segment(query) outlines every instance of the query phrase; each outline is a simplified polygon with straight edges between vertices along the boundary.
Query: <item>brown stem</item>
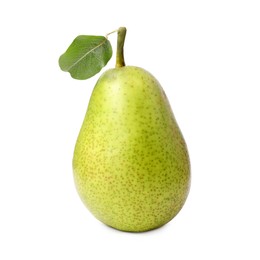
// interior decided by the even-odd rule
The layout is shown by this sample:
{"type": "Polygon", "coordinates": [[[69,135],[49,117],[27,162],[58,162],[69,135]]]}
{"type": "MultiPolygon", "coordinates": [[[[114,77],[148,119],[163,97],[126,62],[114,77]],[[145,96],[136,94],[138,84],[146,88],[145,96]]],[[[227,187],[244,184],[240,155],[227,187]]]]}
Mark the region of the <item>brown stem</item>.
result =
{"type": "Polygon", "coordinates": [[[116,62],[116,68],[125,66],[124,55],[124,43],[126,34],[126,30],[127,31],[125,27],[120,27],[118,30],[117,45],[116,62]]]}

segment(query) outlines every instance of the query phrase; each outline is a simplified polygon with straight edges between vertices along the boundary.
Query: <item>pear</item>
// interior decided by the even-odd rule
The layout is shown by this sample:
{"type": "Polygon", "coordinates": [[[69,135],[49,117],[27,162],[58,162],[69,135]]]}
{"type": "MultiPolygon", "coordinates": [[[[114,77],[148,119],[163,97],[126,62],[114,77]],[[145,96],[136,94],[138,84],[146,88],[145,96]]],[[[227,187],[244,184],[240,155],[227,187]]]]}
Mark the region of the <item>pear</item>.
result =
{"type": "Polygon", "coordinates": [[[157,79],[143,68],[131,66],[125,66],[121,50],[116,68],[108,70],[101,75],[93,90],[88,107],[75,147],[73,161],[74,178],[77,190],[83,202],[96,218],[107,225],[119,230],[133,232],[140,232],[155,229],[165,224],[175,217],[184,205],[190,189],[190,164],[188,152],[185,141],[176,121],[165,93],[157,79]]]}
{"type": "Polygon", "coordinates": [[[164,92],[158,81],[149,73],[142,68],[129,66],[108,70],[100,77],[92,93],[86,115],[76,143],[73,161],[74,177],[77,189],[82,200],[96,218],[108,225],[120,230],[138,232],[154,229],[163,225],[168,222],[180,211],[188,195],[190,184],[190,166],[187,148],[183,137],[172,112],[170,105],[164,92]]]}

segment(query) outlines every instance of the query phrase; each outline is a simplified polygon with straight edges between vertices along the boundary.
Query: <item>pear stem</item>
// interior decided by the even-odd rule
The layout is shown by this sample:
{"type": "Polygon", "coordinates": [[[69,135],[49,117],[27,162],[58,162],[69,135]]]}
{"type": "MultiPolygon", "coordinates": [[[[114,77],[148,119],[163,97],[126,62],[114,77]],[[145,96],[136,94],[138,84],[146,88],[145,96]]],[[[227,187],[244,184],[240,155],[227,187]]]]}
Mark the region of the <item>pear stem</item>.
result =
{"type": "Polygon", "coordinates": [[[118,35],[117,40],[117,45],[116,62],[116,68],[122,67],[125,66],[124,55],[124,44],[125,40],[126,32],[127,31],[125,27],[120,27],[117,31],[118,35]]]}

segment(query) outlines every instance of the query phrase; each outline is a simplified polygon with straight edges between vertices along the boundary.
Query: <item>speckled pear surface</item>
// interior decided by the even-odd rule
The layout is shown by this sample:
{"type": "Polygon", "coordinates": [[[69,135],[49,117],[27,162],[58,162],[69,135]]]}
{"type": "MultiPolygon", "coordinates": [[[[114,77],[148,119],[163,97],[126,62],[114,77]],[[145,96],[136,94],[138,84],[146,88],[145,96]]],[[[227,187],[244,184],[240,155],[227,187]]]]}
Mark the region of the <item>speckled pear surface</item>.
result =
{"type": "Polygon", "coordinates": [[[106,71],[99,79],[93,91],[85,118],[76,143],[73,161],[74,178],[77,190],[83,202],[96,218],[108,225],[120,230],[138,232],[154,229],[163,225],[171,220],[181,209],[188,195],[190,184],[190,166],[188,153],[185,142],[173,115],[171,108],[164,92],[158,81],[149,72],[137,67],[126,66],[121,68],[117,68],[106,71]]]}

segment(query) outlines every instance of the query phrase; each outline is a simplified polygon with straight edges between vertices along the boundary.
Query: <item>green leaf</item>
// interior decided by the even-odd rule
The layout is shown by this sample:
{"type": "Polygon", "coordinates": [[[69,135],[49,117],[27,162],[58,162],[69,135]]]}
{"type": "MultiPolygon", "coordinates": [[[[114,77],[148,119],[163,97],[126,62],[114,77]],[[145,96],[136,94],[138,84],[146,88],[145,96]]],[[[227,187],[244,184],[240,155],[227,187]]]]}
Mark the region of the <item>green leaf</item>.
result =
{"type": "Polygon", "coordinates": [[[76,37],[64,54],[60,56],[59,61],[59,65],[62,70],[70,73],[73,78],[82,80],[90,78],[96,74],[105,66],[112,56],[112,48],[110,43],[106,37],[102,36],[91,36],[81,35],[76,37]]]}

